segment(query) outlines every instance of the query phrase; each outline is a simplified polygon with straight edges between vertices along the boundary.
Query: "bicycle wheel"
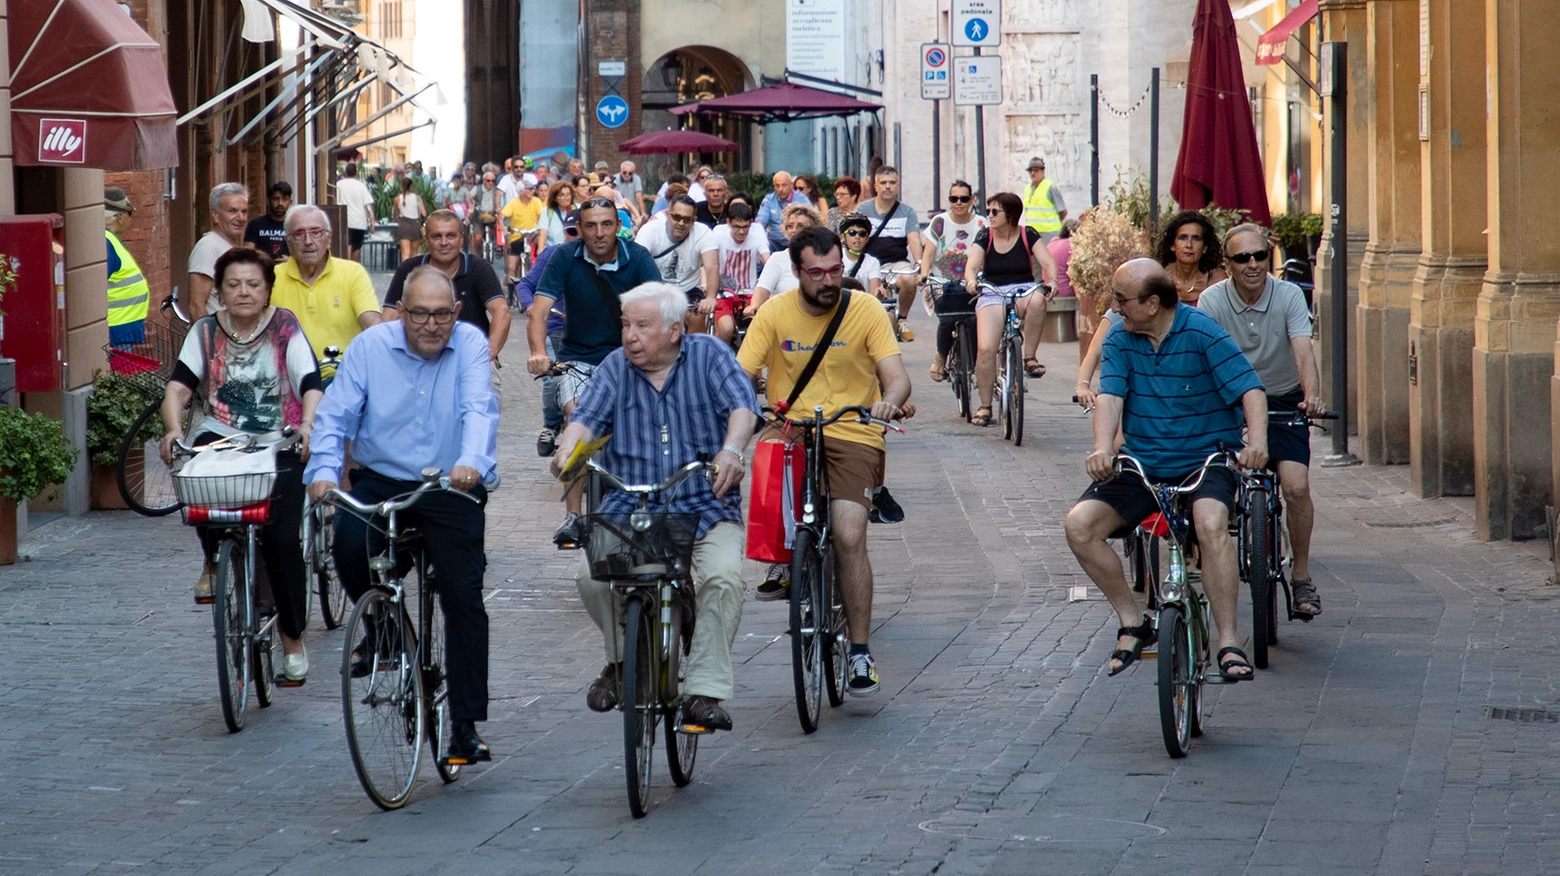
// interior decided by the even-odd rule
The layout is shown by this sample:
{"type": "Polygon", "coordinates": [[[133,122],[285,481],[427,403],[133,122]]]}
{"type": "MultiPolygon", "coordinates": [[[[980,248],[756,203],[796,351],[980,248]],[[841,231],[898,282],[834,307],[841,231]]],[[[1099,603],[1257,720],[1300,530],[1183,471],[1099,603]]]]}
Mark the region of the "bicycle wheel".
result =
{"type": "Polygon", "coordinates": [[[1180,607],[1172,605],[1162,608],[1159,613],[1158,672],[1158,696],[1162,733],[1167,752],[1173,758],[1183,758],[1189,751],[1192,718],[1189,713],[1196,708],[1195,699],[1192,658],[1187,623],[1180,607]]]}
{"type": "Polygon", "coordinates": [[[281,649],[281,636],[277,621],[273,618],[268,620],[254,636],[252,650],[254,684],[258,703],[263,709],[272,705],[276,678],[276,667],[281,649]]]}
{"type": "Polygon", "coordinates": [[[815,533],[799,527],[793,545],[790,573],[789,631],[791,638],[794,690],[799,721],[805,734],[817,731],[823,695],[823,677],[826,673],[820,618],[814,608],[823,605],[821,552],[817,550],[815,533]]]}
{"type": "Polygon", "coordinates": [[[252,663],[247,632],[252,614],[252,603],[245,575],[244,547],[234,539],[224,538],[219,549],[212,611],[219,677],[219,689],[223,718],[230,732],[239,732],[244,724],[252,663]]]}
{"type": "Polygon", "coordinates": [[[362,787],[374,803],[384,810],[398,809],[408,801],[419,768],[426,727],[422,701],[421,674],[415,670],[413,629],[401,605],[396,603],[389,592],[374,587],[358,600],[347,624],[342,669],[344,723],[352,761],[362,787]],[[353,642],[367,655],[367,671],[353,678],[353,642]]]}
{"type": "Polygon", "coordinates": [[[654,694],[656,686],[654,682],[655,606],[646,606],[646,595],[636,594],[627,598],[624,617],[623,676],[621,686],[624,723],[625,771],[630,809],[634,817],[643,817],[647,810],[657,723],[660,717],[654,694]]]}
{"type": "Polygon", "coordinates": [[[1275,588],[1271,574],[1269,549],[1270,543],[1268,511],[1269,493],[1264,489],[1254,489],[1247,492],[1245,507],[1242,511],[1241,550],[1245,560],[1241,572],[1249,587],[1252,601],[1252,629],[1253,663],[1256,668],[1267,668],[1269,661],[1269,651],[1272,641],[1275,588]]]}
{"type": "Polygon", "coordinates": [[[335,629],[341,626],[346,608],[346,598],[336,566],[333,553],[334,537],[334,505],[314,505],[310,512],[313,520],[310,544],[310,571],[314,579],[314,589],[319,598],[321,615],[327,629],[335,629]]]}
{"type": "Polygon", "coordinates": [[[403,583],[407,593],[412,592],[412,575],[416,575],[416,589],[420,606],[419,633],[420,664],[430,749],[436,769],[442,781],[448,784],[458,779],[462,764],[447,762],[448,747],[453,731],[453,721],[449,709],[446,664],[446,621],[432,576],[428,574],[425,559],[419,557],[403,583]]]}
{"type": "MultiPolygon", "coordinates": [[[[691,651],[692,627],[694,616],[694,608],[689,597],[684,596],[685,591],[679,587],[674,603],[669,634],[670,645],[665,673],[667,691],[675,697],[680,691],[682,665],[691,651]]],[[[681,710],[668,710],[665,721],[666,748],[669,770],[676,787],[686,787],[692,780],[700,734],[676,732],[681,710]]]]}
{"type": "Polygon", "coordinates": [[[1004,409],[1006,437],[1011,438],[1015,446],[1021,446],[1023,442],[1025,381],[1025,373],[1022,352],[1022,335],[1014,335],[1008,342],[1006,347],[1008,376],[1005,385],[1004,409]]]}
{"type": "Polygon", "coordinates": [[[832,541],[826,541],[820,553],[821,585],[819,599],[821,604],[828,606],[823,625],[819,631],[823,646],[823,659],[828,697],[831,707],[838,707],[843,703],[846,689],[849,647],[845,609],[838,589],[836,573],[837,569],[832,541]]]}
{"type": "Polygon", "coordinates": [[[959,415],[969,422],[974,410],[972,404],[973,362],[972,339],[969,334],[972,326],[966,323],[958,328],[955,343],[955,367],[950,369],[951,381],[957,401],[959,415]]]}
{"type": "MultiPolygon", "coordinates": [[[[180,504],[174,492],[172,472],[159,458],[159,443],[165,431],[161,417],[161,399],[148,404],[138,416],[121,441],[118,453],[116,478],[121,497],[131,509],[145,516],[162,516],[177,510],[180,504]]],[[[189,435],[193,409],[189,408],[183,413],[185,433],[189,435]]]]}

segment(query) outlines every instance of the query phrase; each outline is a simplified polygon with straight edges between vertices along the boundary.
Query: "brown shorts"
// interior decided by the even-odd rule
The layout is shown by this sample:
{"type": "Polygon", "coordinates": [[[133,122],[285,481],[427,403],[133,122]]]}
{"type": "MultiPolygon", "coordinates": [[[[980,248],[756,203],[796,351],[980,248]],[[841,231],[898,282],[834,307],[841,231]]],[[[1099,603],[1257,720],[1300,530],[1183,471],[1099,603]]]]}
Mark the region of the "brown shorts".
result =
{"type": "MultiPolygon", "coordinates": [[[[840,439],[830,439],[825,441],[826,471],[832,500],[855,502],[870,510],[873,491],[885,481],[885,451],[868,445],[840,439]]],[[[771,428],[760,435],[760,440],[778,440],[779,434],[771,428]]]]}

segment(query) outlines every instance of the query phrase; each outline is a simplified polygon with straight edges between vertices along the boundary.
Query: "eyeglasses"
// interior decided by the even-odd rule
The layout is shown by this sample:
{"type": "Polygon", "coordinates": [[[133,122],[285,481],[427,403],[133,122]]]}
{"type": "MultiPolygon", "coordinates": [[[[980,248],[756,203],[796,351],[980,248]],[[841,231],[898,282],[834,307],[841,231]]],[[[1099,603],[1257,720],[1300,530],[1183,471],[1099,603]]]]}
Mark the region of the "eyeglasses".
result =
{"type": "Polygon", "coordinates": [[[1141,302],[1146,299],[1140,297],[1128,298],[1110,289],[1111,296],[1118,308],[1122,308],[1131,302],[1141,302]]]}
{"type": "Polygon", "coordinates": [[[746,231],[750,229],[753,223],[747,222],[728,221],[728,227],[734,231],[746,231]]]}
{"type": "Polygon", "coordinates": [[[822,281],[826,279],[833,279],[841,277],[844,271],[844,267],[842,263],[831,268],[813,268],[801,269],[799,272],[814,281],[822,281]]]}
{"type": "Polygon", "coordinates": [[[948,199],[950,203],[968,203],[973,200],[973,196],[959,196],[949,195],[948,199]]]}
{"type": "Polygon", "coordinates": [[[1266,249],[1241,253],[1232,253],[1227,256],[1232,263],[1244,265],[1253,260],[1260,262],[1268,261],[1269,253],[1266,249]]]}
{"type": "Polygon", "coordinates": [[[579,211],[595,208],[605,208],[615,210],[616,206],[615,202],[608,198],[599,197],[586,200],[578,205],[579,211]]]}
{"type": "Polygon", "coordinates": [[[431,318],[435,324],[440,326],[447,325],[455,319],[457,311],[453,309],[430,311],[417,309],[404,311],[409,318],[413,325],[425,325],[431,318]]]}
{"type": "Polygon", "coordinates": [[[318,227],[303,229],[296,229],[287,235],[296,239],[319,239],[328,236],[330,232],[327,229],[318,227]]]}
{"type": "Polygon", "coordinates": [[[672,213],[667,214],[668,221],[676,222],[680,224],[684,224],[691,223],[696,220],[694,216],[685,216],[672,213]]]}

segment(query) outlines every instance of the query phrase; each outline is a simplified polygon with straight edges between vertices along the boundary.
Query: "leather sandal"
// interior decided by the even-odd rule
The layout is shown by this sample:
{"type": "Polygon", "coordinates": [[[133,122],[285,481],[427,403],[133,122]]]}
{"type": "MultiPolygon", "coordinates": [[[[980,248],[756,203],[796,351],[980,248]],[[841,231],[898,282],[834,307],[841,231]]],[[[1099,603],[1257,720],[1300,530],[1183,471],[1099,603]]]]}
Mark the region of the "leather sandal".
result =
{"type": "Polygon", "coordinates": [[[1117,633],[1117,637],[1129,636],[1135,638],[1135,643],[1131,649],[1117,649],[1111,653],[1110,659],[1120,661],[1120,665],[1108,673],[1109,677],[1118,675],[1134,663],[1141,655],[1142,650],[1147,646],[1157,642],[1157,631],[1154,626],[1153,619],[1145,613],[1142,624],[1136,627],[1119,627],[1117,633]]]}
{"type": "Polygon", "coordinates": [[[1023,361],[1025,372],[1028,377],[1037,378],[1043,377],[1047,371],[1046,366],[1038,362],[1037,358],[1033,357],[1026,357],[1023,361]]]}
{"type": "Polygon", "coordinates": [[[982,406],[977,409],[975,414],[971,417],[970,422],[973,426],[984,427],[989,425],[993,417],[993,408],[990,406],[982,406]]]}
{"type": "Polygon", "coordinates": [[[1290,620],[1298,620],[1307,623],[1322,612],[1322,605],[1320,597],[1312,581],[1308,578],[1290,581],[1293,608],[1289,612],[1290,620]]]}
{"type": "Polygon", "coordinates": [[[943,364],[935,361],[930,365],[930,378],[935,382],[945,382],[947,378],[946,370],[943,364]]]}
{"type": "Polygon", "coordinates": [[[1227,647],[1219,651],[1217,657],[1220,674],[1224,680],[1229,683],[1251,680],[1254,675],[1254,669],[1241,648],[1227,647]],[[1243,668],[1248,671],[1243,674],[1236,674],[1229,671],[1236,668],[1243,668]],[[1229,660],[1225,659],[1228,654],[1229,660]]]}

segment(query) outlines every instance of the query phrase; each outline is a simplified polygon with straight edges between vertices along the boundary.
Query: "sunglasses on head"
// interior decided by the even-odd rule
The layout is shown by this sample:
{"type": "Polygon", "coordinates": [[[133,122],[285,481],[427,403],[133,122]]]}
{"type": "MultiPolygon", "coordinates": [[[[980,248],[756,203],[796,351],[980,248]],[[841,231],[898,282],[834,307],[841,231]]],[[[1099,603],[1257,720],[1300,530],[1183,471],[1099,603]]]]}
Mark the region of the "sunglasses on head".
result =
{"type": "Polygon", "coordinates": [[[615,210],[616,206],[615,202],[607,198],[592,198],[582,202],[578,205],[578,209],[582,211],[586,209],[595,208],[606,208],[615,210]]]}
{"type": "Polygon", "coordinates": [[[964,196],[951,195],[947,196],[950,203],[968,203],[973,200],[973,196],[968,195],[964,196]]]}
{"type": "Polygon", "coordinates": [[[1241,253],[1232,253],[1227,256],[1232,263],[1244,265],[1254,260],[1258,262],[1265,262],[1269,257],[1269,253],[1266,249],[1241,253]]]}

